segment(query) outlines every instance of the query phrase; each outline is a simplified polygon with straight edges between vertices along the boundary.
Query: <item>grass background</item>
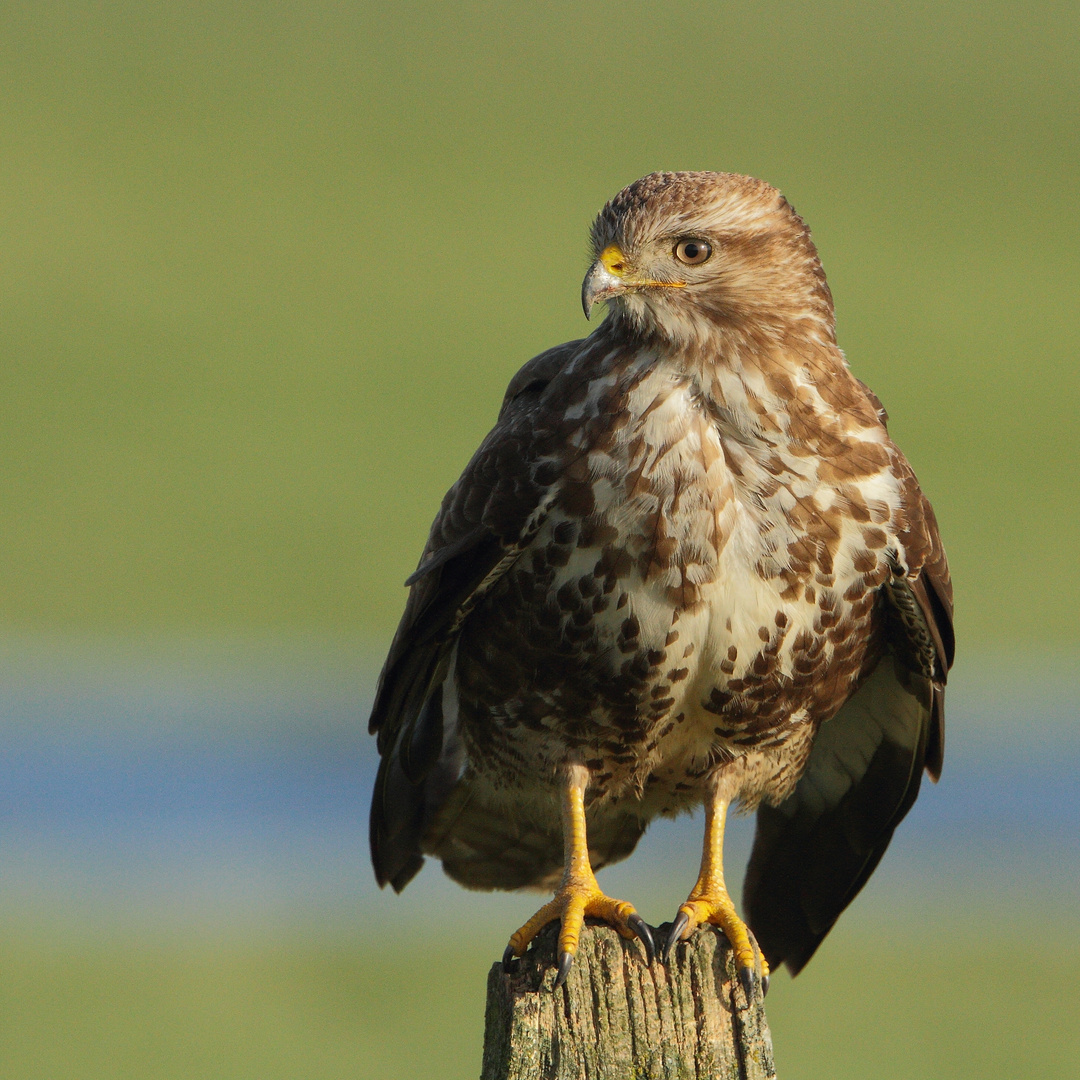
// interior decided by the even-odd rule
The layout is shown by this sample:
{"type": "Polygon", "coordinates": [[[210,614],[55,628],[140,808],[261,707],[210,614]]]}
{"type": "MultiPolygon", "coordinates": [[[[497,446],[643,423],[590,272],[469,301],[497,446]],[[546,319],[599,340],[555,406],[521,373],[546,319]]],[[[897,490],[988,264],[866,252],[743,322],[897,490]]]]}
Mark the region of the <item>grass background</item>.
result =
{"type": "Polygon", "coordinates": [[[592,215],[621,185],[654,168],[719,168],[758,174],[779,185],[812,225],[837,301],[840,339],[854,368],[886,401],[894,430],[938,507],[957,582],[963,643],[1080,637],[1069,540],[1080,527],[1075,489],[1080,213],[1079,17],[1073,4],[652,4],[332,3],[101,4],[36,0],[0,5],[0,353],[4,358],[0,399],[0,615],[6,626],[121,633],[289,628],[386,638],[436,504],[492,421],[508,376],[536,351],[587,331],[577,300],[592,215]]]}
{"type": "MultiPolygon", "coordinates": [[[[28,0],[0,5],[0,636],[165,642],[220,637],[366,641],[374,657],[390,635],[436,503],[491,423],[508,376],[538,350],[586,331],[577,302],[591,216],[622,185],[651,169],[714,168],[754,173],[780,186],[811,224],[837,301],[840,340],[857,374],[874,387],[937,509],[956,577],[961,657],[994,653],[1004,675],[1023,669],[1027,650],[1075,651],[1080,635],[1074,566],[1080,519],[1075,476],[1080,330],[1080,14],[1075,4],[621,3],[216,3],[158,4],[28,0]]],[[[387,922],[383,941],[311,938],[305,929],[165,943],[146,932],[100,939],[9,915],[0,934],[0,1057],[6,1077],[465,1076],[476,1073],[482,975],[506,928],[444,935],[387,922]],[[442,974],[417,991],[413,976],[436,955],[442,974]]],[[[1020,1077],[1080,1073],[1075,1004],[1080,967],[1075,934],[974,919],[980,933],[839,932],[798,983],[778,980],[769,1005],[782,1077],[1020,1077]]]]}
{"type": "MultiPolygon", "coordinates": [[[[5,975],[0,995],[5,1017],[0,1043],[7,1076],[49,1076],[272,1080],[300,1077],[346,1077],[379,1080],[433,1077],[460,1080],[478,1075],[484,986],[490,958],[445,942],[438,944],[440,971],[432,975],[431,956],[407,945],[393,954],[348,943],[306,942],[301,938],[198,948],[113,942],[58,951],[5,940],[0,945],[5,975]]],[[[1073,994],[1080,963],[1077,946],[1044,958],[1036,976],[1019,974],[1012,945],[964,940],[962,932],[931,953],[885,949],[870,939],[821,954],[796,983],[779,980],[768,1000],[780,1077],[873,1077],[877,1080],[925,1080],[1074,1076],[1080,1064],[1080,1034],[1060,1021],[1059,1002],[1073,994]],[[883,990],[867,996],[868,968],[883,990]]]]}

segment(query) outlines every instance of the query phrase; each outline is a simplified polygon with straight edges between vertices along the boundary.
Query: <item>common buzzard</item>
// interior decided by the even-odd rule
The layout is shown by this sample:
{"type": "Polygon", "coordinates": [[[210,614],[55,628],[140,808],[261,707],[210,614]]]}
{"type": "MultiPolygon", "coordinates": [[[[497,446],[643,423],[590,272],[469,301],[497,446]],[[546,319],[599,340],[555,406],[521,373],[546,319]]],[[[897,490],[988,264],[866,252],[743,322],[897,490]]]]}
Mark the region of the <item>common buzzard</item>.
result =
{"type": "Polygon", "coordinates": [[[569,970],[584,917],[598,917],[654,952],[650,931],[631,904],[604,896],[592,870],[629,855],[652,818],[705,807],[705,841],[700,874],[663,945],[665,951],[704,922],[721,926],[731,941],[747,993],[781,961],[798,973],[872,872],[918,792],[923,769],[937,779],[943,755],[943,689],[953,653],[950,575],[932,508],[888,432],[881,402],[850,371],[835,339],[833,300],[808,229],[783,196],[766,183],[736,174],[654,173],[625,188],[600,211],[591,231],[595,257],[581,290],[585,313],[606,300],[608,317],[589,337],[553,348],[528,362],[511,381],[495,426],[441,503],[380,679],[370,725],[382,757],[371,810],[371,849],[377,880],[401,891],[430,854],[460,883],[475,889],[555,888],[555,897],[511,937],[506,956],[521,955],[542,925],[559,918],[559,983],[569,970]],[[722,844],[726,811],[732,802],[759,815],[743,902],[762,960],[723,883],[722,844]]]}

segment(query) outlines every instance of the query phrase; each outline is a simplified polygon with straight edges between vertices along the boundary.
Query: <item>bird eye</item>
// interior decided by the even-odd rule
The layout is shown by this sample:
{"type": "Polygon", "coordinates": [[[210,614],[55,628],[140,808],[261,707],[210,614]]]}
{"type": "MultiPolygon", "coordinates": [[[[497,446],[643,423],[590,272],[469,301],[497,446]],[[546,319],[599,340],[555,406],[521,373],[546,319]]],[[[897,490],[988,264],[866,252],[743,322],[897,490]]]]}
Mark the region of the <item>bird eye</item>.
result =
{"type": "Polygon", "coordinates": [[[703,263],[709,259],[712,253],[711,245],[707,241],[696,239],[685,239],[678,242],[674,250],[675,257],[684,264],[695,265],[703,263]]]}

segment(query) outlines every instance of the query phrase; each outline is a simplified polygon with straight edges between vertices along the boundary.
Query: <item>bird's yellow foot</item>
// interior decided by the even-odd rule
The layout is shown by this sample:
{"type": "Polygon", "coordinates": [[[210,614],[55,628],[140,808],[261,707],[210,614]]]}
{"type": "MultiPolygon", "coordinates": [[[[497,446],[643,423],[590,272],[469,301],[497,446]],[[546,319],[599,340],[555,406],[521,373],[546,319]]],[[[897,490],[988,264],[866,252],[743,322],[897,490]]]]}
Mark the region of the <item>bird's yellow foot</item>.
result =
{"type": "Polygon", "coordinates": [[[627,902],[610,898],[601,891],[594,877],[587,878],[570,878],[562,884],[551,901],[543,906],[532,918],[512,935],[503,956],[504,967],[508,967],[513,957],[522,957],[533,938],[549,923],[559,918],[561,925],[558,940],[558,970],[554,986],[556,990],[566,980],[577,948],[585,917],[597,918],[609,924],[625,938],[639,937],[650,963],[654,960],[654,944],[648,927],[632,905],[627,902]]]}
{"type": "Polygon", "coordinates": [[[687,940],[697,927],[706,923],[721,927],[733,948],[740,980],[749,1001],[753,998],[756,981],[760,980],[763,994],[767,992],[770,972],[768,963],[752,941],[748,928],[736,912],[733,902],[725,890],[712,895],[691,895],[680,908],[664,947],[665,960],[676,943],[687,940]]]}
{"type": "Polygon", "coordinates": [[[718,926],[723,930],[733,948],[740,980],[748,1001],[753,1000],[756,984],[760,981],[762,993],[768,992],[769,966],[757,948],[746,925],[737,913],[724,881],[723,868],[723,841],[728,802],[715,787],[705,801],[705,836],[699,877],[687,900],[680,908],[663,948],[665,962],[676,943],[689,937],[698,926],[707,923],[718,926]]]}

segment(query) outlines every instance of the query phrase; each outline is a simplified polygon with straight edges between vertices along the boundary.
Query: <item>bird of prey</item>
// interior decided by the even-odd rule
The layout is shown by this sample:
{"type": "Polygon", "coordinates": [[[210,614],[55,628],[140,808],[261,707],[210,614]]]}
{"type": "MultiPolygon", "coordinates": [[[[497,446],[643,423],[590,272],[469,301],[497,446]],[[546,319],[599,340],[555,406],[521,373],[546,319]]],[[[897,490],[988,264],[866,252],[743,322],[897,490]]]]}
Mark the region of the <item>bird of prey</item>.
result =
{"type": "Polygon", "coordinates": [[[651,931],[631,904],[604,895],[593,870],[629,855],[652,818],[705,807],[705,840],[699,875],[662,945],[664,953],[704,923],[720,926],[730,940],[748,994],[782,961],[797,974],[870,875],[918,792],[923,771],[937,779],[943,757],[943,689],[953,654],[952,586],[935,516],[904,456],[890,439],[881,402],[851,372],[835,340],[833,299],[807,226],[777,189],[751,177],[710,172],[653,173],[623,189],[601,210],[591,230],[594,259],[581,288],[585,314],[605,300],[608,315],[589,337],[552,348],[526,363],[511,381],[495,425],[441,503],[382,672],[370,724],[382,755],[371,810],[371,849],[377,880],[402,890],[430,854],[459,883],[475,889],[553,888],[555,897],[509,939],[508,964],[548,922],[560,920],[557,985],[567,977],[585,916],[604,920],[654,954],[651,931]],[[757,811],[756,837],[745,883],[743,922],[725,886],[721,847],[730,804],[757,811]]]}

